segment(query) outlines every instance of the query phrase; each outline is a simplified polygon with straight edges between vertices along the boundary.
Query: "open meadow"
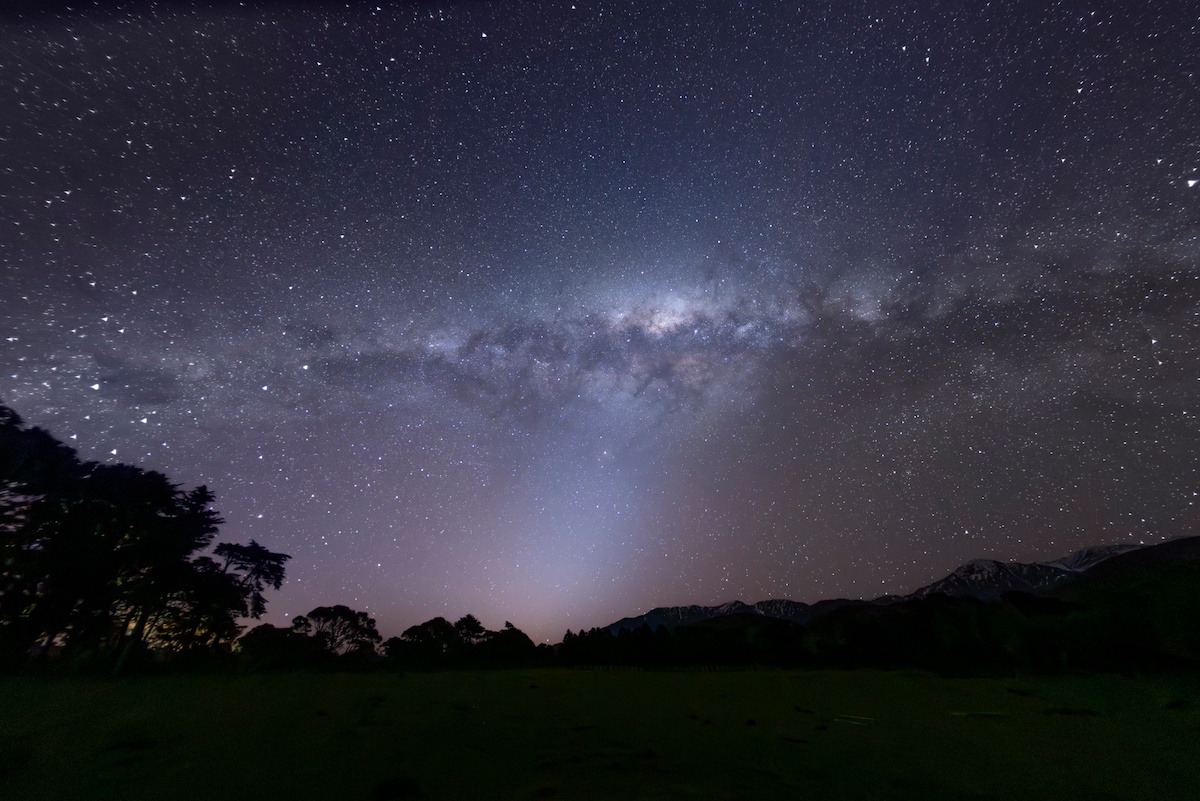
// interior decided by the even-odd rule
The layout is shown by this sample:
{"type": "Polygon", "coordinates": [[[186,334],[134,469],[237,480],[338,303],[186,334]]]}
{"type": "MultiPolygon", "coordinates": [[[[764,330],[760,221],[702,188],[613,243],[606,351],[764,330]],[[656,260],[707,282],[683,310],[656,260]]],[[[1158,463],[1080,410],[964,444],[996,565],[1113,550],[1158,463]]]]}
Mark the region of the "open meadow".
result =
{"type": "Polygon", "coordinates": [[[6,678],[0,682],[0,799],[96,799],[601,799],[1159,799],[1192,797],[1200,783],[1200,680],[1195,676],[1118,677],[1106,676],[949,679],[921,673],[744,671],[660,672],[549,669],[469,672],[148,677],[116,680],[6,678]]]}

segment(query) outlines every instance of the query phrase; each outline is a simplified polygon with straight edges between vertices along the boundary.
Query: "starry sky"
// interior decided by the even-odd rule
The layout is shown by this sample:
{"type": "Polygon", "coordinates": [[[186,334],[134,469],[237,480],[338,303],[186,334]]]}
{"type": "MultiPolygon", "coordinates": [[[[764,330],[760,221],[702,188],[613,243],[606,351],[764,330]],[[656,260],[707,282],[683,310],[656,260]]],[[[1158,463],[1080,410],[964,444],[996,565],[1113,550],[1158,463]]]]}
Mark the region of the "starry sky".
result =
{"type": "Polygon", "coordinates": [[[294,556],[266,619],[279,624],[318,605],[342,603],[371,612],[386,638],[430,617],[474,613],[491,629],[509,620],[541,642],[661,605],[787,598],[803,601],[909,592],[975,557],[1033,561],[1098,544],[1198,534],[1200,510],[1200,7],[1188,2],[547,2],[334,4],[82,3],[0,11],[0,400],[94,459],[137,464],[216,491],[224,541],[256,541],[294,556]]]}

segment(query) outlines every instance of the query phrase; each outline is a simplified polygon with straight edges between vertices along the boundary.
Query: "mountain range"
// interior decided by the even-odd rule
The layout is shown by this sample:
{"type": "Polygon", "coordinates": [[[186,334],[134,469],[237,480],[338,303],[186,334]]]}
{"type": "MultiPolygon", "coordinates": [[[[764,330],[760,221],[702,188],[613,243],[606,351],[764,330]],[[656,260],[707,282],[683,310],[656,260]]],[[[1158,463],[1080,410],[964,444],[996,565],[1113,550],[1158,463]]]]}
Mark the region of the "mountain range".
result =
{"type": "Polygon", "coordinates": [[[899,602],[939,595],[988,601],[997,599],[1008,592],[1040,592],[1070,583],[1096,566],[1113,558],[1148,548],[1156,549],[1171,543],[1154,546],[1122,543],[1113,545],[1089,547],[1052,561],[1030,563],[1010,562],[982,559],[970,561],[943,578],[903,596],[889,595],[870,600],[832,599],[809,604],[785,599],[772,599],[750,604],[738,600],[715,606],[688,605],[656,608],[640,615],[624,618],[606,627],[613,635],[625,630],[636,630],[647,624],[652,630],[662,626],[671,629],[725,617],[755,615],[806,624],[835,610],[848,607],[885,606],[899,602]]]}

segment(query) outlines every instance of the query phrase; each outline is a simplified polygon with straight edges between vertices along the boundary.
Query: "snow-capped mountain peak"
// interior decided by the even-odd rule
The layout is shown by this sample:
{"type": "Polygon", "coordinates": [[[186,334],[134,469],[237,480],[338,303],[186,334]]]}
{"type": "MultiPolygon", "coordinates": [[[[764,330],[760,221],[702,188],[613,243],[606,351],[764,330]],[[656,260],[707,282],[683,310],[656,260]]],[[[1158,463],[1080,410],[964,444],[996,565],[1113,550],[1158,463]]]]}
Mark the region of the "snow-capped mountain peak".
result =
{"type": "Polygon", "coordinates": [[[1056,560],[1040,563],[1076,573],[1082,572],[1114,556],[1140,549],[1141,545],[1130,543],[1121,543],[1112,545],[1088,547],[1056,560]]]}

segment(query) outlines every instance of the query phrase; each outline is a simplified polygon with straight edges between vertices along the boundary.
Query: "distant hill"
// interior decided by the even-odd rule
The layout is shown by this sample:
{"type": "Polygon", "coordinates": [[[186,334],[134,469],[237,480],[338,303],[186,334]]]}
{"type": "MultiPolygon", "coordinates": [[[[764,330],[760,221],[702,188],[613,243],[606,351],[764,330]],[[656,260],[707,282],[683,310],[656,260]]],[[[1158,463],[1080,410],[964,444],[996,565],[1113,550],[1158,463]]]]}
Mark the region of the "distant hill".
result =
{"type": "Polygon", "coordinates": [[[1195,610],[1200,608],[1200,536],[1146,546],[1117,545],[1089,548],[1049,562],[1023,563],[975,560],[913,593],[864,601],[837,599],[808,604],[778,598],[749,605],[740,601],[709,607],[695,605],[663,608],[564,638],[558,654],[569,665],[765,665],[837,668],[917,668],[954,676],[1028,669],[1033,672],[1090,671],[1193,670],[1200,666],[1200,626],[1196,625],[1195,610]]]}
{"type": "Polygon", "coordinates": [[[1077,573],[1088,570],[1101,562],[1128,552],[1157,547],[1158,546],[1146,546],[1130,543],[1123,543],[1107,546],[1094,546],[1077,551],[1070,555],[1044,564],[1077,573]]]}
{"type": "Polygon", "coordinates": [[[705,606],[693,605],[656,608],[642,615],[624,618],[606,627],[611,633],[616,634],[623,630],[636,630],[647,624],[652,630],[662,626],[671,629],[729,616],[760,616],[804,624],[826,613],[846,606],[885,603],[885,599],[866,601],[843,599],[826,600],[811,604],[783,599],[772,599],[751,604],[735,601],[715,606],[705,606]]]}
{"type": "Polygon", "coordinates": [[[1200,566],[1200,536],[1176,539],[1153,545],[1128,549],[1087,569],[1087,581],[1080,586],[1091,586],[1124,578],[1133,579],[1166,569],[1200,566]]]}
{"type": "Polygon", "coordinates": [[[1107,560],[1144,547],[1136,544],[1124,543],[1114,545],[1089,547],[1052,561],[1034,563],[1002,562],[991,560],[974,560],[961,566],[946,577],[913,592],[904,598],[922,598],[939,593],[955,597],[972,597],[981,600],[993,600],[1010,591],[1035,592],[1048,589],[1066,583],[1107,560]]]}
{"type": "Polygon", "coordinates": [[[653,630],[663,625],[669,630],[727,616],[760,616],[806,624],[833,611],[850,607],[886,606],[900,602],[943,595],[955,598],[970,598],[986,601],[994,600],[1009,592],[1043,592],[1068,584],[1110,560],[1117,569],[1133,569],[1145,559],[1153,564],[1185,554],[1200,553],[1200,536],[1149,546],[1126,543],[1086,548],[1052,561],[1034,563],[1002,562],[991,560],[974,560],[961,566],[945,577],[904,596],[889,595],[871,600],[830,599],[811,604],[784,599],[772,599],[750,604],[738,600],[715,606],[690,605],[655,608],[641,615],[624,618],[604,628],[614,634],[647,626],[653,630]]]}
{"type": "Polygon", "coordinates": [[[981,559],[966,563],[944,578],[917,590],[907,597],[922,598],[940,594],[955,597],[970,597],[982,600],[993,600],[1008,592],[1017,591],[1030,592],[1049,588],[1070,580],[1079,573],[1046,563],[1027,564],[1014,562],[1007,563],[981,559]]]}
{"type": "Polygon", "coordinates": [[[1078,579],[1053,588],[1048,594],[1081,610],[1074,624],[1081,638],[1093,643],[1107,639],[1123,641],[1126,650],[1160,654],[1192,664],[1200,664],[1200,627],[1196,620],[1196,611],[1200,606],[1200,536],[1165,542],[1114,556],[1081,574],[1078,579]]]}

